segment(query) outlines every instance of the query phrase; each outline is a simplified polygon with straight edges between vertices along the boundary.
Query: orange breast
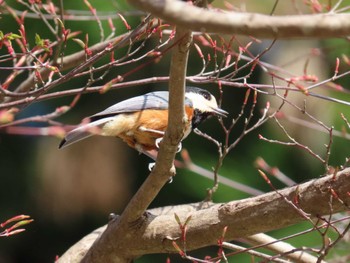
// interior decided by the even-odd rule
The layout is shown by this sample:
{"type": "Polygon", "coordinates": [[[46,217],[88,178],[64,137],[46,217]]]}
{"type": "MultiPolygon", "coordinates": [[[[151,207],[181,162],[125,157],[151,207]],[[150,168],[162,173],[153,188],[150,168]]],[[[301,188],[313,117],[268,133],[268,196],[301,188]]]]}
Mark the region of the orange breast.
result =
{"type": "MultiPolygon", "coordinates": [[[[152,150],[156,150],[155,140],[164,136],[158,132],[146,131],[149,130],[153,130],[163,132],[166,130],[168,123],[168,110],[144,110],[141,112],[133,113],[125,115],[126,117],[119,122],[124,124],[122,125],[128,128],[124,129],[117,128],[121,132],[113,135],[119,137],[125,141],[125,142],[134,149],[136,144],[140,145],[143,149],[147,151],[152,150]]],[[[188,117],[186,121],[187,123],[185,133],[185,137],[189,134],[191,127],[191,121],[193,113],[193,109],[186,107],[186,114],[188,117]]],[[[118,126],[118,123],[114,124],[118,126]]]]}
{"type": "Polygon", "coordinates": [[[121,133],[117,136],[124,140],[129,146],[135,148],[135,144],[140,144],[145,151],[156,149],[155,142],[156,138],[164,137],[160,134],[155,132],[144,131],[144,129],[149,130],[154,130],[164,132],[166,129],[168,122],[168,114],[167,110],[146,110],[136,113],[132,113],[132,123],[129,129],[121,133]],[[143,129],[140,129],[141,126],[143,129]]]}

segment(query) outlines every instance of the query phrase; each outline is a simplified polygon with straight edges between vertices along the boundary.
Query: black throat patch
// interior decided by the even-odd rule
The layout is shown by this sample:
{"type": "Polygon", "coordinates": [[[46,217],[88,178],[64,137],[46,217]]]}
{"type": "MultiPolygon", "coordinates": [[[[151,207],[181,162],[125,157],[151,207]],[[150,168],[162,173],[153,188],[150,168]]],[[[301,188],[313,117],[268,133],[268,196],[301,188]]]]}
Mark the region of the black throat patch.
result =
{"type": "Polygon", "coordinates": [[[194,129],[198,127],[198,125],[204,121],[212,115],[208,112],[200,112],[199,110],[195,109],[194,111],[194,115],[192,119],[192,129],[194,129]]]}

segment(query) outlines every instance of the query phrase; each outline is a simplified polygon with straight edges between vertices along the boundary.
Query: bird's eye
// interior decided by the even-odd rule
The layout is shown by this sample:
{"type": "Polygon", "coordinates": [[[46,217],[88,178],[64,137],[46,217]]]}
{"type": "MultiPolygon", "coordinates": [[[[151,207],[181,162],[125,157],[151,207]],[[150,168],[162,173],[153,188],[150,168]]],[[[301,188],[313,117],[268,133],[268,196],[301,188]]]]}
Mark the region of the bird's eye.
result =
{"type": "Polygon", "coordinates": [[[203,93],[202,91],[202,94],[205,99],[210,101],[211,100],[211,96],[210,93],[204,91],[203,93]]]}

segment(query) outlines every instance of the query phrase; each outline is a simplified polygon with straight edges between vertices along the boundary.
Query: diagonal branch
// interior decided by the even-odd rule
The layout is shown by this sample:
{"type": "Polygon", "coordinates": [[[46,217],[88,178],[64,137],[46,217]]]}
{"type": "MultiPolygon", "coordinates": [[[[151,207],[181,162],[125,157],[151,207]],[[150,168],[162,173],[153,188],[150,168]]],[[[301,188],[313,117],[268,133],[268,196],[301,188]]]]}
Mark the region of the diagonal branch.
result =
{"type": "Polygon", "coordinates": [[[222,11],[204,9],[190,5],[178,0],[129,0],[130,3],[136,6],[141,10],[149,12],[158,17],[176,25],[183,26],[192,30],[192,31],[221,33],[226,34],[236,34],[249,36],[253,36],[257,38],[307,38],[345,37],[350,35],[350,14],[337,14],[333,13],[308,15],[273,16],[251,13],[226,12],[222,11]]]}

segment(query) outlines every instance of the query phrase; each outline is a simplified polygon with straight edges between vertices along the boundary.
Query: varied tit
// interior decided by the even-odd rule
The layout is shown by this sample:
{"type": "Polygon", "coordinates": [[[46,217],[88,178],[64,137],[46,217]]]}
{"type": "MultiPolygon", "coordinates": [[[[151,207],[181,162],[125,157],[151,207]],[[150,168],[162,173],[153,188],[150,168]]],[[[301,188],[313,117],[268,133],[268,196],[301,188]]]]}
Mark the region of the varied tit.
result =
{"type": "MultiPolygon", "coordinates": [[[[90,117],[90,122],[70,131],[62,141],[58,148],[64,147],[93,135],[112,136],[119,137],[131,147],[151,157],[150,152],[158,149],[158,143],[163,137],[168,124],[168,101],[169,93],[166,91],[157,91],[125,100],[114,105],[90,117]]],[[[188,136],[192,129],[196,128],[198,125],[209,117],[215,115],[225,117],[227,112],[218,107],[215,97],[207,91],[196,87],[186,87],[185,99],[186,126],[182,140],[188,136]]]]}

